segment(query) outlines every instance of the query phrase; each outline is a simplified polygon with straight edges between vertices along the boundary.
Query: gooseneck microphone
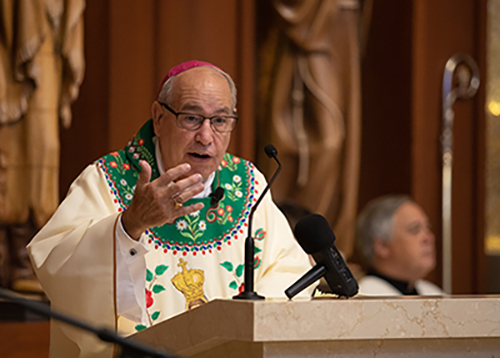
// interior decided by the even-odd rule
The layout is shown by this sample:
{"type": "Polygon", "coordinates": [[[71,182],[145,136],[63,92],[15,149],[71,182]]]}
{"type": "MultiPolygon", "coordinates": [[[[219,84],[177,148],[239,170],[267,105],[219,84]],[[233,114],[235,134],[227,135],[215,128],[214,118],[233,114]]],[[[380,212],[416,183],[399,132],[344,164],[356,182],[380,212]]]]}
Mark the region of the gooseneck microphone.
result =
{"type": "Polygon", "coordinates": [[[265,152],[268,157],[273,159],[278,163],[278,167],[258,199],[256,203],[252,206],[249,217],[248,228],[248,234],[245,242],[244,275],[244,290],[239,295],[233,296],[233,299],[259,300],[265,298],[262,296],[257,294],[254,290],[254,239],[252,236],[252,224],[255,211],[275,180],[281,169],[281,164],[277,158],[277,150],[272,144],[268,144],[265,148],[265,152]]]}
{"type": "Polygon", "coordinates": [[[223,197],[225,190],[220,186],[216,188],[214,192],[213,192],[208,196],[211,198],[210,205],[212,208],[216,208],[223,197]]]}
{"type": "Polygon", "coordinates": [[[327,221],[323,216],[316,214],[310,214],[299,221],[295,227],[295,236],[300,245],[306,253],[312,255],[317,264],[284,292],[290,299],[319,279],[324,276],[332,292],[340,296],[350,297],[355,295],[358,291],[358,284],[335,245],[335,236],[327,221]]]}

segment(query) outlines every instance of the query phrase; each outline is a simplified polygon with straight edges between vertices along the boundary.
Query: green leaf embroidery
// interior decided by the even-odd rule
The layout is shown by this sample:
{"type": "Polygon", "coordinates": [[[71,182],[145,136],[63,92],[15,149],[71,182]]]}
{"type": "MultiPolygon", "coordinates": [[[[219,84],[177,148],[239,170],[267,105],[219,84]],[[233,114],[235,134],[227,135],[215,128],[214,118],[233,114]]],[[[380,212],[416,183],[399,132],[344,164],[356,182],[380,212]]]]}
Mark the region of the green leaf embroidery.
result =
{"type": "Polygon", "coordinates": [[[151,282],[153,280],[153,276],[152,272],[148,269],[147,270],[146,278],[147,282],[151,282]]]}
{"type": "Polygon", "coordinates": [[[237,283],[236,281],[232,281],[229,285],[229,287],[233,289],[237,289],[238,287],[237,283]]]}
{"type": "Polygon", "coordinates": [[[158,284],[155,284],[153,287],[152,291],[156,294],[160,292],[165,290],[165,289],[162,285],[158,284]]]}
{"type": "Polygon", "coordinates": [[[261,241],[259,240],[263,240],[265,238],[266,232],[261,228],[257,230],[255,234],[255,239],[261,241]]]}
{"type": "Polygon", "coordinates": [[[151,316],[151,319],[154,320],[158,319],[159,315],[160,315],[160,311],[158,311],[154,312],[151,316]]]}
{"type": "Polygon", "coordinates": [[[160,276],[161,275],[167,270],[169,266],[163,265],[158,265],[155,270],[156,275],[160,276]]]}
{"type": "Polygon", "coordinates": [[[261,249],[256,246],[254,248],[254,254],[256,254],[262,251],[261,249]]]}
{"type": "Polygon", "coordinates": [[[220,265],[224,267],[225,268],[230,272],[233,270],[233,264],[231,262],[227,261],[220,264],[220,265]]]}
{"type": "Polygon", "coordinates": [[[240,264],[236,269],[235,272],[237,276],[237,277],[241,277],[243,273],[244,269],[244,264],[240,264]]]}
{"type": "Polygon", "coordinates": [[[147,328],[145,325],[142,325],[140,324],[135,326],[136,331],[138,331],[138,332],[143,330],[147,328]]]}
{"type": "Polygon", "coordinates": [[[182,231],[181,230],[180,234],[185,237],[191,239],[193,238],[193,236],[190,232],[182,231]]]}
{"type": "Polygon", "coordinates": [[[254,263],[254,268],[256,269],[260,267],[262,261],[261,260],[258,256],[256,258],[255,256],[254,263]]]}

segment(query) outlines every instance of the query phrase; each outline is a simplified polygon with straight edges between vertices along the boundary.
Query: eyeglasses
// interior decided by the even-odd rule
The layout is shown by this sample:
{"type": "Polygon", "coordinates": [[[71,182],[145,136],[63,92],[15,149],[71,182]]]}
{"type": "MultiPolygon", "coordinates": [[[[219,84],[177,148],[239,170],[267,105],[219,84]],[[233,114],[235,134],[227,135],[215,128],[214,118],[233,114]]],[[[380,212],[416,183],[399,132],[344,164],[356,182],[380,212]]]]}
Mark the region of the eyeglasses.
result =
{"type": "Polygon", "coordinates": [[[202,115],[198,114],[181,112],[176,112],[165,103],[158,102],[169,111],[176,116],[176,123],[178,127],[189,130],[193,131],[199,129],[207,118],[210,122],[212,129],[220,133],[224,133],[231,132],[235,127],[238,120],[238,116],[221,116],[219,115],[210,117],[206,117],[202,115]]]}

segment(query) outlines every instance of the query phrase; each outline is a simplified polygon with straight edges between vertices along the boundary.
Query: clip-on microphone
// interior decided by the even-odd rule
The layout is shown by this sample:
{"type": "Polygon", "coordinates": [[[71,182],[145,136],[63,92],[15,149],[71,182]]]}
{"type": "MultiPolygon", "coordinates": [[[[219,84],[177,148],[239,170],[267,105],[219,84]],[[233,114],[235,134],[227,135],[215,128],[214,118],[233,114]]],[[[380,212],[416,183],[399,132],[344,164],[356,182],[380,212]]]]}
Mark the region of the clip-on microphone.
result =
{"type": "Polygon", "coordinates": [[[240,299],[257,300],[264,299],[264,297],[257,294],[254,290],[254,239],[252,236],[252,224],[254,212],[275,180],[281,169],[281,164],[277,158],[277,150],[271,143],[265,147],[265,152],[269,158],[273,158],[277,163],[278,167],[271,179],[252,208],[250,212],[248,226],[248,235],[245,242],[244,278],[244,289],[240,294],[233,296],[233,299],[240,299]]]}
{"type": "Polygon", "coordinates": [[[216,208],[223,197],[225,190],[224,192],[224,188],[220,187],[220,186],[216,188],[214,192],[209,195],[211,198],[210,205],[212,208],[216,208]]]}

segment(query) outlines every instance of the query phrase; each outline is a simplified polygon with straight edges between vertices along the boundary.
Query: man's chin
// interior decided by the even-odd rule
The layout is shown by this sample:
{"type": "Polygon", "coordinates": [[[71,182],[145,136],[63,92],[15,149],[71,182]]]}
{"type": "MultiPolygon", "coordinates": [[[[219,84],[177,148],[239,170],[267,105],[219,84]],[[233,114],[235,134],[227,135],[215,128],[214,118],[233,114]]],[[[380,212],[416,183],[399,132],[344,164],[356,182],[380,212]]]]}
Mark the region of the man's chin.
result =
{"type": "Polygon", "coordinates": [[[427,262],[421,266],[421,273],[420,277],[422,278],[426,276],[434,270],[436,265],[435,260],[429,262],[427,262]]]}

